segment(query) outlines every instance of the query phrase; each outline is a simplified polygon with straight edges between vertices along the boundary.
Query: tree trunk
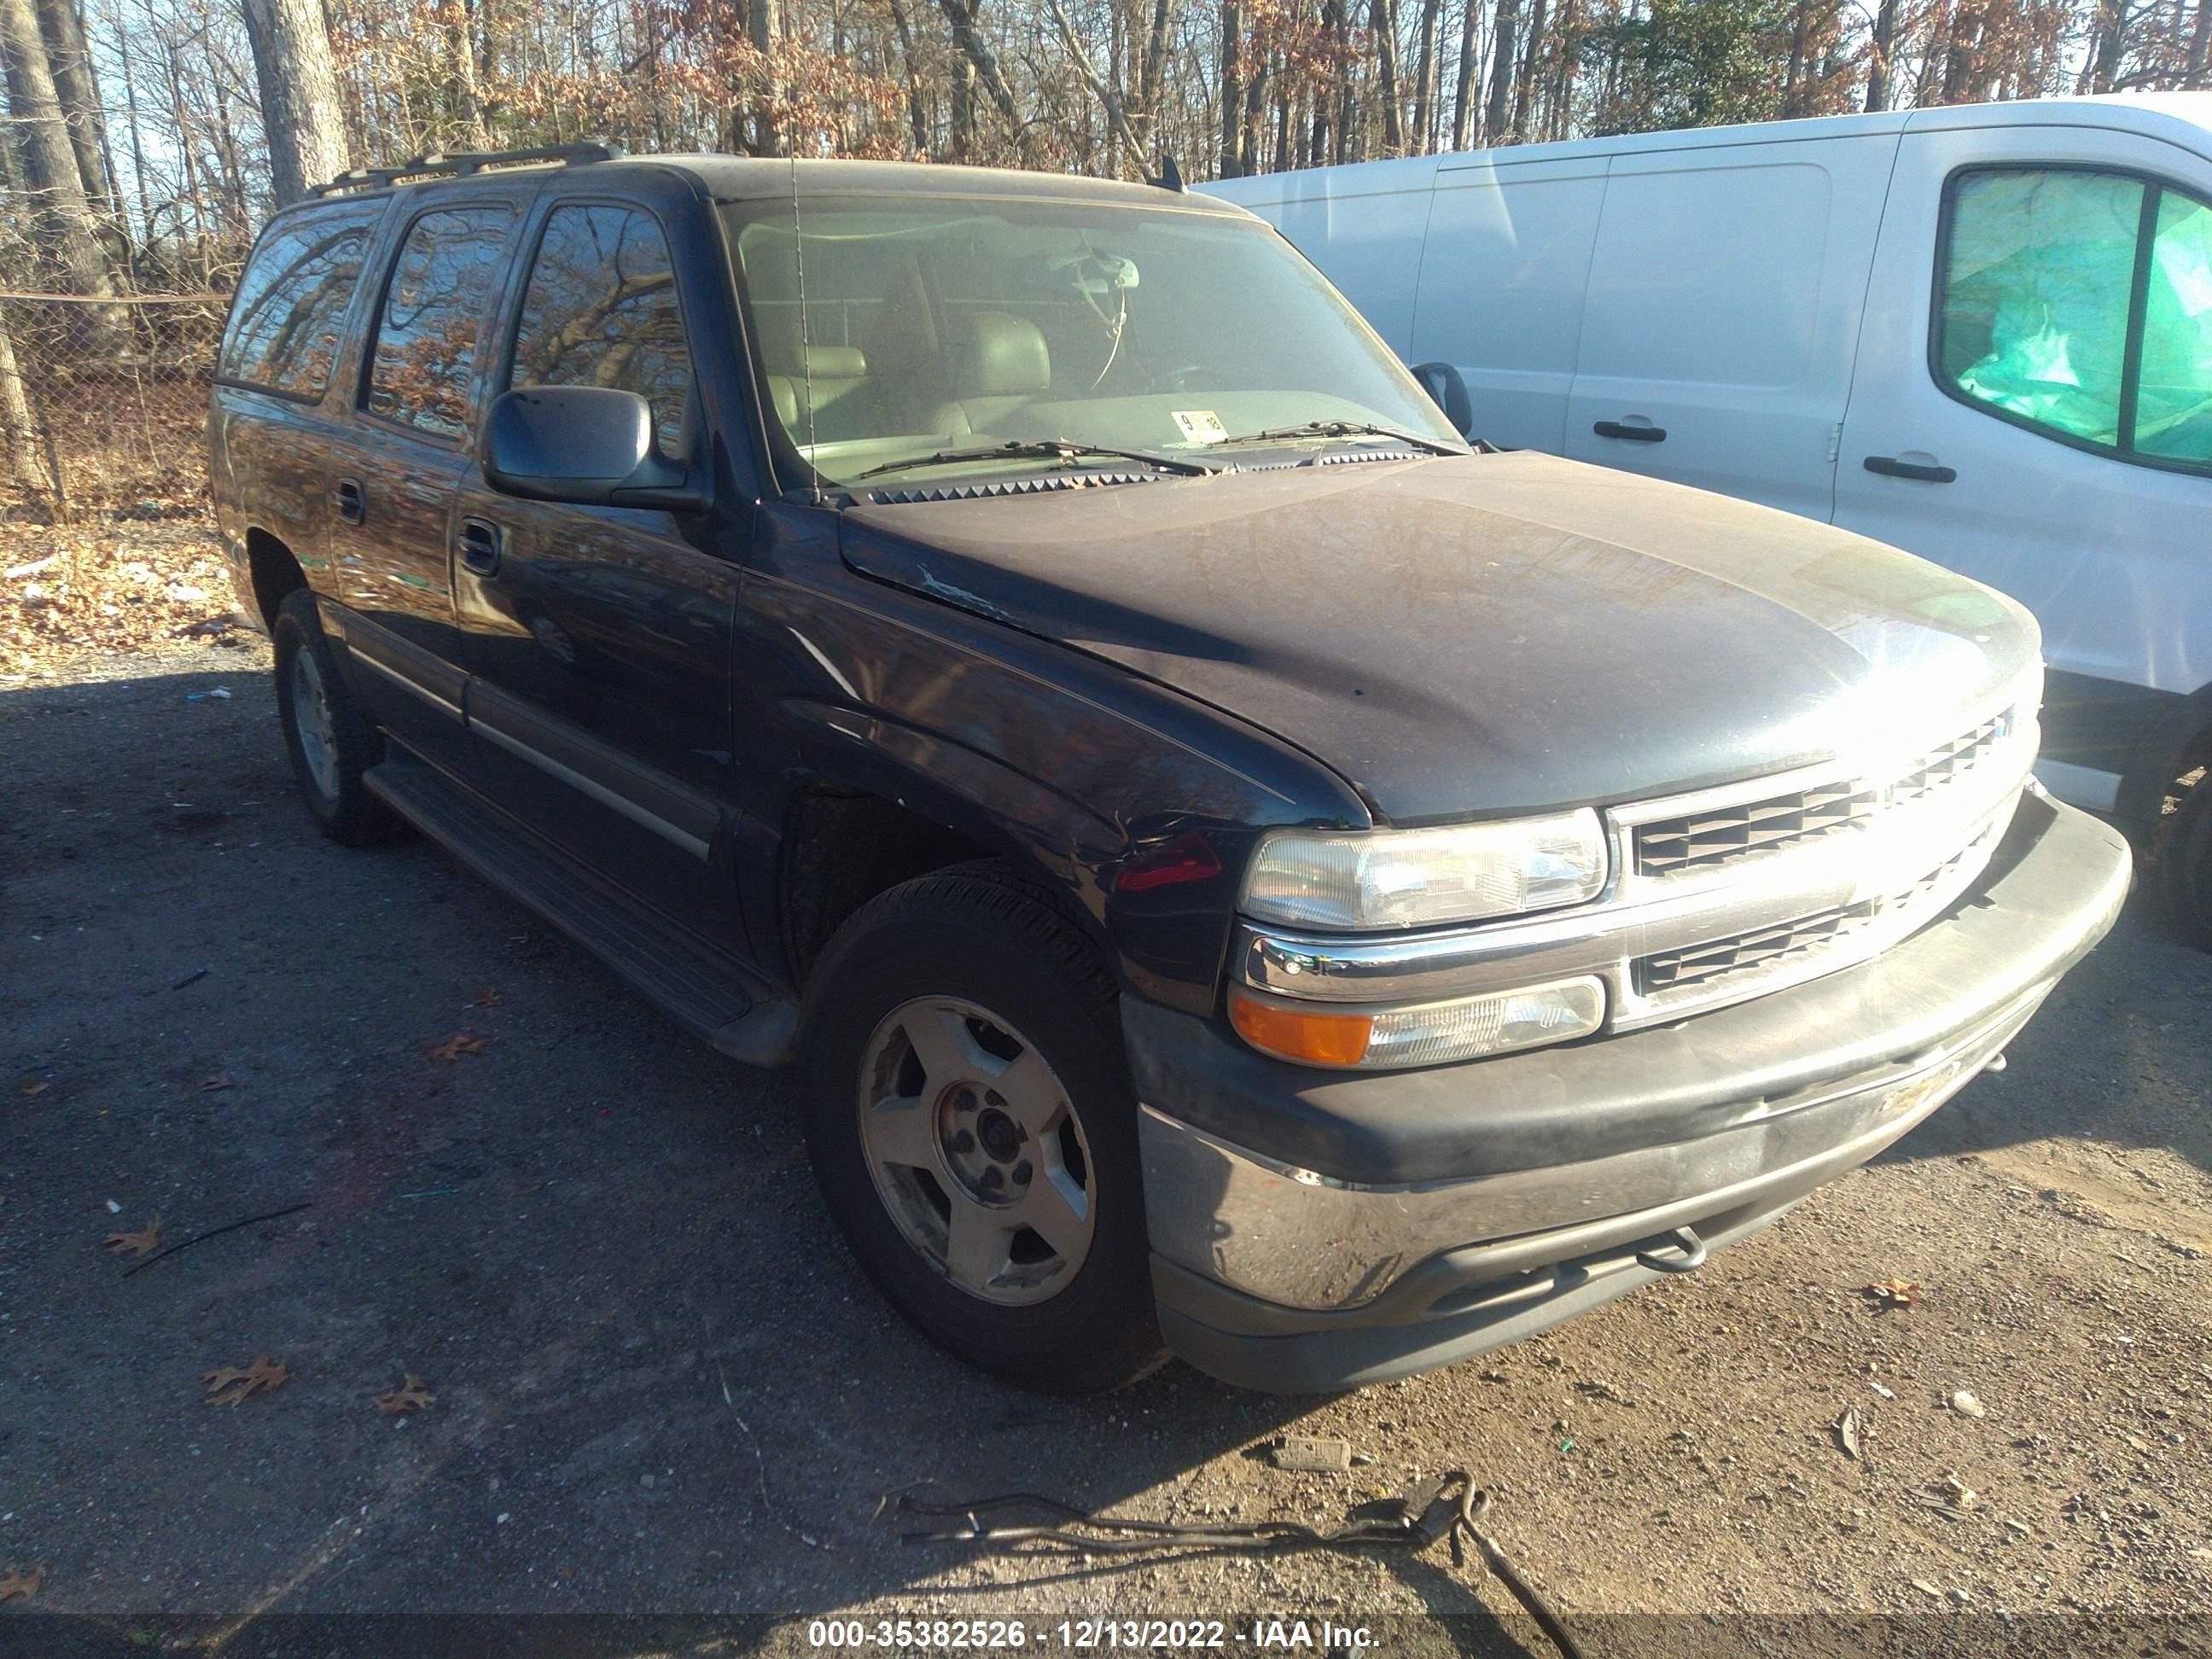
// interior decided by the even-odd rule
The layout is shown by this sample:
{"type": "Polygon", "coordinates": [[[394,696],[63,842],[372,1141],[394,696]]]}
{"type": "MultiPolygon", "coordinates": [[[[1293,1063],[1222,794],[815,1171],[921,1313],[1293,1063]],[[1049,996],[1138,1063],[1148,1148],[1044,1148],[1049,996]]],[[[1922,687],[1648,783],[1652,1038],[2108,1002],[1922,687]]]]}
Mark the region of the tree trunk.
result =
{"type": "Polygon", "coordinates": [[[1382,137],[1387,154],[1399,155],[1404,146],[1397,53],[1396,13],[1392,0],[1370,0],[1370,28],[1375,35],[1379,82],[1378,96],[1382,120],[1382,137]]]}
{"type": "Polygon", "coordinates": [[[1243,100],[1241,56],[1243,40],[1242,12],[1239,0],[1221,0],[1219,60],[1219,140],[1218,176],[1231,179],[1239,176],[1239,125],[1243,100]]]}
{"type": "Polygon", "coordinates": [[[992,51],[977,27],[980,0],[940,0],[940,6],[951,29],[956,42],[974,72],[974,82],[980,83],[1005,122],[1018,147],[1026,155],[1029,144],[1011,88],[1006,84],[992,51]]]}
{"type": "Polygon", "coordinates": [[[1413,132],[1416,149],[1425,155],[1434,148],[1434,107],[1433,88],[1437,67],[1437,52],[1440,0],[1423,0],[1418,36],[1413,132]]]}
{"type": "MultiPolygon", "coordinates": [[[[3,53],[20,156],[34,202],[33,233],[64,289],[75,295],[112,299],[118,291],[100,241],[32,0],[0,0],[0,53],[3,53]]],[[[128,344],[127,315],[120,306],[87,307],[83,344],[100,353],[120,351],[128,344]]]]}
{"type": "Polygon", "coordinates": [[[1509,104],[1516,60],[1519,0],[1497,0],[1497,14],[1490,84],[1484,122],[1483,141],[1486,145],[1495,145],[1506,141],[1509,104]]]}
{"type": "Polygon", "coordinates": [[[783,139],[777,128],[776,114],[779,90],[771,65],[777,38],[781,30],[779,0],[747,0],[748,40],[763,58],[762,82],[756,93],[751,110],[750,149],[756,156],[774,156],[782,153],[783,139]]]}
{"type": "Polygon", "coordinates": [[[1512,128],[1513,142],[1526,142],[1533,131],[1535,72],[1543,51],[1547,15],[1547,0],[1532,0],[1528,18],[1528,26],[1514,96],[1512,128]]]}
{"type": "Polygon", "coordinates": [[[473,8],[469,0],[447,0],[445,21],[447,33],[448,82],[458,141],[460,148],[480,151],[489,147],[478,87],[473,8]]]}
{"type": "Polygon", "coordinates": [[[2202,89],[2206,84],[2208,52],[2212,52],[2212,0],[2199,0],[2189,48],[2184,87],[2192,89],[2202,89]]]}
{"type": "Polygon", "coordinates": [[[926,155],[929,149],[927,126],[922,84],[917,64],[911,21],[903,0],[890,0],[890,13],[900,47],[908,92],[908,121],[914,154],[917,160],[926,155]]]}
{"type": "Polygon", "coordinates": [[[26,488],[46,489],[48,484],[40,461],[33,417],[5,317],[0,317],[0,428],[4,428],[5,450],[15,480],[26,488]]]}
{"type": "Polygon", "coordinates": [[[2131,16],[2128,0],[2100,0],[2095,28],[2094,56],[2090,68],[2093,91],[2102,94],[2115,90],[2124,52],[2126,32],[2131,16]]]}
{"type": "Polygon", "coordinates": [[[1878,112],[1887,110],[1892,78],[1892,59],[1896,33],[1898,0],[1881,0],[1872,27],[1869,46],[1870,68],[1864,108],[1867,112],[1878,112]]]}
{"type": "MultiPolygon", "coordinates": [[[[1479,0],[1465,0],[1462,24],[1457,79],[1455,89],[1450,146],[1455,152],[1469,147],[1474,87],[1478,69],[1478,45],[1479,0]]],[[[2203,0],[2206,4],[2212,5],[2212,0],[2203,0]]]]}
{"type": "Polygon", "coordinates": [[[242,8],[255,66],[270,157],[273,198],[279,207],[303,198],[312,185],[336,178],[349,166],[328,33],[320,0],[242,0],[242,8]]]}
{"type": "Polygon", "coordinates": [[[68,137],[77,161],[82,186],[87,199],[106,216],[113,218],[118,207],[104,155],[104,114],[93,60],[75,0],[41,0],[36,9],[57,91],[67,123],[68,137]]]}

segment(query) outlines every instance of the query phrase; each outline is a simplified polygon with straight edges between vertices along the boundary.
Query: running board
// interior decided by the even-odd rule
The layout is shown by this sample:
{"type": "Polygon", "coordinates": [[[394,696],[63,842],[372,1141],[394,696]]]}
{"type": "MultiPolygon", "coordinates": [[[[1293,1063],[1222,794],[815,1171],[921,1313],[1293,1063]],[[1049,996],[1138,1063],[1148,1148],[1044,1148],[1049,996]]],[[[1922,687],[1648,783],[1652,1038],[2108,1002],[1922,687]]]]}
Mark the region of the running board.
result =
{"type": "Polygon", "coordinates": [[[490,885],[533,910],[592,952],[681,1024],[726,1054],[750,1064],[772,1067],[792,1059],[797,1021],[796,1005],[772,992],[750,967],[664,920],[475,792],[410,756],[396,754],[363,775],[366,785],[399,814],[490,885]]]}

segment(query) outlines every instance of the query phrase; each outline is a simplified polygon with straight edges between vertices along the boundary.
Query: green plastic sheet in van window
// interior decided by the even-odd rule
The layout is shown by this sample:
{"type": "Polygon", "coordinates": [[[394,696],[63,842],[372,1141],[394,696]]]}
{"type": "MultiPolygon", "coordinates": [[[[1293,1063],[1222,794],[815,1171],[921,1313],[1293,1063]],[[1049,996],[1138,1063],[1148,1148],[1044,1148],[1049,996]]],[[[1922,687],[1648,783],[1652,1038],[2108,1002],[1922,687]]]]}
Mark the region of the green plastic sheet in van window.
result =
{"type": "Polygon", "coordinates": [[[2135,445],[2143,453],[2198,461],[2212,460],[2212,207],[2169,190],[2161,196],[2150,261],[2135,445]]]}
{"type": "Polygon", "coordinates": [[[2088,442],[2117,445],[2130,291],[2143,185],[2136,180],[2088,173],[2022,171],[1975,173],[1962,180],[1955,195],[1943,300],[1942,365],[1961,391],[1978,401],[2088,442]]]}

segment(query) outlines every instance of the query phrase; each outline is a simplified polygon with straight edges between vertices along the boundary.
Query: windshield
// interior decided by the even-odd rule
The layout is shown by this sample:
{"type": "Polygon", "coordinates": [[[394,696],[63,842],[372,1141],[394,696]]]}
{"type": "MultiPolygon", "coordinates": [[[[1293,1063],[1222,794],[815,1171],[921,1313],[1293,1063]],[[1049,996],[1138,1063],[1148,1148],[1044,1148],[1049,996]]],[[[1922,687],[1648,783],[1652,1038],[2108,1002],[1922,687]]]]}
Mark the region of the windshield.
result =
{"type": "MultiPolygon", "coordinates": [[[[1241,437],[1316,422],[1343,425],[1273,441],[1311,446],[1389,442],[1357,425],[1401,430],[1423,443],[1465,447],[1434,404],[1343,299],[1268,228],[1255,221],[1174,209],[957,197],[874,199],[836,197],[803,206],[804,322],[791,204],[748,203],[729,208],[740,278],[775,417],[793,450],[830,483],[848,483],[872,472],[897,485],[902,465],[1000,444],[1050,441],[1183,460],[1251,454],[1241,437]]],[[[939,463],[930,477],[1089,465],[1124,467],[1123,459],[1039,451],[939,463]]]]}

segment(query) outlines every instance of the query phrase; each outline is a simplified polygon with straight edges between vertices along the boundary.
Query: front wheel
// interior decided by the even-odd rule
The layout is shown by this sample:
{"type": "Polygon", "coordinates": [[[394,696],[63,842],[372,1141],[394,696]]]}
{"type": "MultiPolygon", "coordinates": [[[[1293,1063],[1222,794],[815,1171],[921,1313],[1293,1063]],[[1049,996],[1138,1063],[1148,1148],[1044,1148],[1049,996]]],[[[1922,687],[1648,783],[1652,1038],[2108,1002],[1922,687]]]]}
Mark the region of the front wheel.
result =
{"type": "Polygon", "coordinates": [[[986,864],[925,877],[882,894],[845,925],[823,955],[799,1047],[809,1148],[825,1199],[866,1271],[904,1316],[960,1358],[1027,1387],[1057,1393],[1091,1392],[1130,1382],[1156,1364],[1162,1352],[1152,1311],[1133,1097],[1120,1048],[1113,980],[1085,938],[1036,890],[1006,870],[986,864]]]}
{"type": "Polygon", "coordinates": [[[2212,951],[2212,736],[2200,740],[2166,794],[2151,857],[2171,926],[2185,942],[2212,951]]]}

